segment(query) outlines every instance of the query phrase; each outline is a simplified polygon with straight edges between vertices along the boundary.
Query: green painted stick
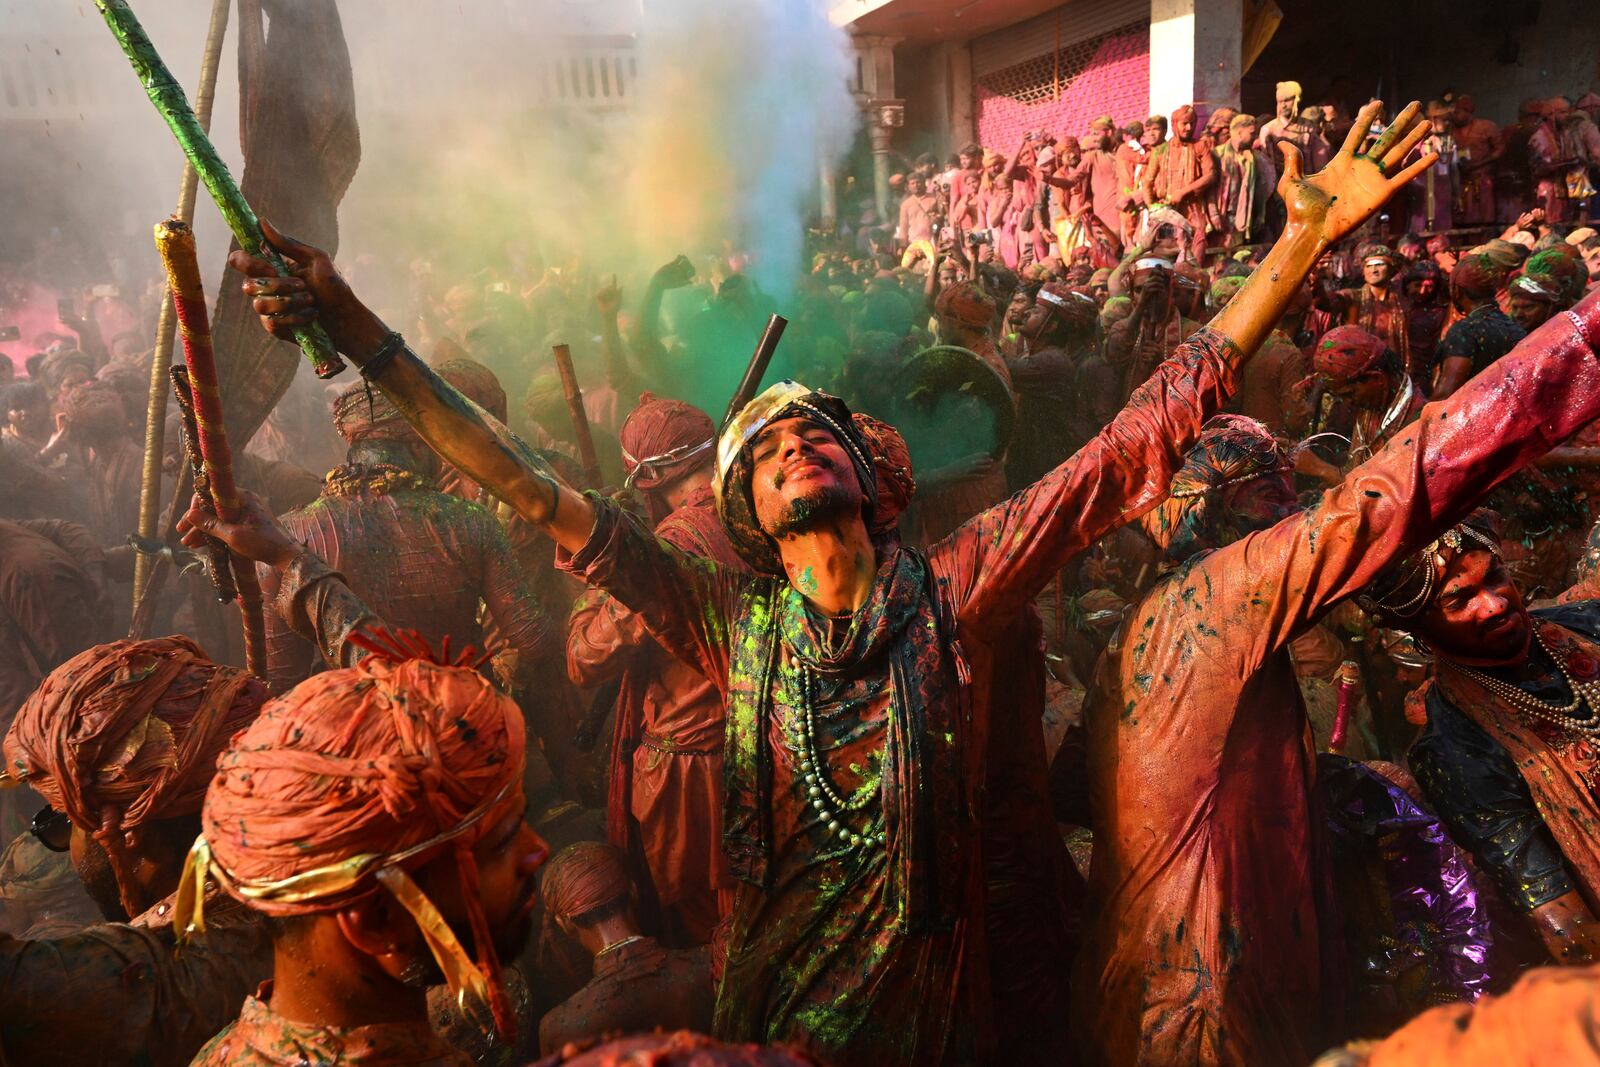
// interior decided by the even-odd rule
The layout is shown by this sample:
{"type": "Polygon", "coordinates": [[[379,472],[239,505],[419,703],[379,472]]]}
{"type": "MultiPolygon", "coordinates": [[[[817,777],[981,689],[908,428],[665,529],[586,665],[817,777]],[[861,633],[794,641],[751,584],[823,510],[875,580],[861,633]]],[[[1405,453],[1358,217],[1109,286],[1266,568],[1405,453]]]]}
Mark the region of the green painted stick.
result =
{"type": "MultiPolygon", "coordinates": [[[[281,257],[265,242],[258,220],[190,106],[183,89],[174,78],[125,0],[94,0],[133,67],[153,104],[205,185],[241,247],[268,259],[282,276],[289,272],[281,257]]],[[[345,367],[322,326],[315,324],[295,332],[295,339],[320,378],[331,378],[345,367]]]]}

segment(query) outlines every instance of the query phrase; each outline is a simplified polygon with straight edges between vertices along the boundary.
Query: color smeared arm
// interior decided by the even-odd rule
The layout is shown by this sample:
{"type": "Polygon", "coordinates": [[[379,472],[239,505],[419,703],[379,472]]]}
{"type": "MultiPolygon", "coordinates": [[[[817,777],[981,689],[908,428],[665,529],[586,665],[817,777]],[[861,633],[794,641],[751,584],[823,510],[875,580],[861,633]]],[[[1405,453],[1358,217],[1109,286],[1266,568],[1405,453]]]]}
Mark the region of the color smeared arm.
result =
{"type": "Polygon", "coordinates": [[[619,677],[636,654],[639,644],[648,639],[642,620],[609,595],[597,589],[588,589],[575,601],[568,623],[566,659],[568,677],[576,686],[596,686],[619,677]]]}
{"type": "Polygon", "coordinates": [[[1225,650],[1247,674],[1331,604],[1360,590],[1387,564],[1425,545],[1464,516],[1494,487],[1600,415],[1600,361],[1589,338],[1600,338],[1600,293],[1595,293],[1569,312],[1549,321],[1445,401],[1427,404],[1420,417],[1370,460],[1352,471],[1311,509],[1209,555],[1190,571],[1187,581],[1196,589],[1195,609],[1214,620],[1233,610],[1250,617],[1225,650]]]}
{"type": "Polygon", "coordinates": [[[618,603],[636,613],[652,637],[669,653],[721,685],[726,677],[729,654],[729,623],[743,577],[730,569],[686,552],[649,532],[636,518],[609,501],[591,497],[595,516],[592,535],[572,555],[558,554],[557,566],[612,595],[618,603]]]}

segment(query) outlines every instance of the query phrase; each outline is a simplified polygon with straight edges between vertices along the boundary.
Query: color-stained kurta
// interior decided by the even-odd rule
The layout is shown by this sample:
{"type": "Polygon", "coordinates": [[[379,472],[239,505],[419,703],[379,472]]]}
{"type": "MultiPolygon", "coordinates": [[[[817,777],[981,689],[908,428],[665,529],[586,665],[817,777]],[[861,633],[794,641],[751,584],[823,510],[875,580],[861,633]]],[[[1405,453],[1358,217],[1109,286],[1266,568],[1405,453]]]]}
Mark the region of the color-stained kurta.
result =
{"type": "Polygon", "coordinates": [[[595,532],[567,566],[640,612],[658,642],[727,688],[727,817],[723,842],[741,884],[733,913],[726,972],[719,994],[716,1030],[725,1039],[799,1042],[834,1067],[981,1061],[988,1011],[983,882],[978,846],[989,730],[994,718],[1025,705],[994,706],[1001,671],[1011,667],[987,647],[1013,633],[1023,609],[1072,555],[1155,502],[1184,450],[1233,387],[1240,354],[1208,329],[1182,346],[1096,439],[1034,486],[992,508],[922,555],[899,549],[885,555],[867,603],[832,636],[794,588],[776,578],[740,576],[665,545],[617,509],[601,502],[595,532]],[[816,744],[838,793],[861,809],[845,816],[850,830],[886,840],[855,848],[818,820],[797,767],[805,695],[814,707],[816,744]]]}
{"type": "MultiPolygon", "coordinates": [[[[1087,711],[1095,841],[1085,943],[1074,979],[1074,1011],[1094,1064],[1306,1063],[1320,1046],[1318,1030],[1338,1020],[1337,991],[1324,988],[1318,862],[1309,733],[1286,645],[1327,607],[1360,589],[1384,566],[1424,545],[1461,518],[1492,486],[1600,414],[1600,363],[1571,315],[1554,319],[1487,374],[1436,405],[1308,510],[1214,552],[1197,555],[1161,579],[1136,607],[1100,669],[1087,711]]],[[[1600,296],[1592,296],[1578,310],[1600,338],[1600,296]]]]}
{"type": "Polygon", "coordinates": [[[238,1020],[217,1034],[193,1060],[193,1067],[361,1067],[471,1067],[473,1059],[442,1041],[425,1019],[409,1023],[391,1023],[349,1028],[297,1023],[274,1012],[269,1004],[271,982],[266,982],[259,993],[246,999],[238,1020]]]}
{"type": "Polygon", "coordinates": [[[544,1056],[557,1052],[567,1043],[597,1038],[607,1034],[629,1034],[658,1030],[690,1030],[704,1034],[710,1027],[713,1007],[713,986],[708,947],[683,950],[664,949],[654,938],[641,937],[612,946],[595,955],[593,977],[583,988],[545,1015],[539,1025],[539,1045],[544,1056]]]}
{"type": "MultiPolygon", "coordinates": [[[[608,835],[613,844],[645,862],[657,901],[676,921],[673,930],[703,944],[731,904],[734,883],[719,843],[722,822],[723,706],[720,689],[696,669],[666,653],[647,633],[642,620],[605,593],[590,589],[576,603],[568,626],[567,669],[573,684],[592,687],[620,677],[608,792],[608,835]]],[[[656,528],[656,535],[679,549],[737,570],[743,568],[714,510],[709,488],[666,517],[656,528]]]]}
{"type": "MultiPolygon", "coordinates": [[[[485,645],[477,611],[482,600],[506,648],[519,652],[526,666],[551,650],[548,622],[492,513],[480,505],[428,488],[396,488],[390,491],[321,497],[306,508],[281,517],[285,529],[343,575],[353,590],[392,627],[417,630],[437,649],[447,635],[453,649],[485,645]]],[[[271,613],[267,618],[270,683],[280,692],[310,674],[317,652],[271,613]]],[[[269,599],[277,594],[277,577],[263,569],[263,591],[269,599]]]]}
{"type": "Polygon", "coordinates": [[[0,1059],[9,1064],[55,1067],[93,1063],[183,1067],[216,1032],[233,1020],[250,992],[272,973],[272,945],[261,918],[219,894],[207,904],[208,930],[180,951],[175,950],[170,899],[130,924],[97,923],[67,936],[46,940],[19,940],[0,936],[0,1059]]]}

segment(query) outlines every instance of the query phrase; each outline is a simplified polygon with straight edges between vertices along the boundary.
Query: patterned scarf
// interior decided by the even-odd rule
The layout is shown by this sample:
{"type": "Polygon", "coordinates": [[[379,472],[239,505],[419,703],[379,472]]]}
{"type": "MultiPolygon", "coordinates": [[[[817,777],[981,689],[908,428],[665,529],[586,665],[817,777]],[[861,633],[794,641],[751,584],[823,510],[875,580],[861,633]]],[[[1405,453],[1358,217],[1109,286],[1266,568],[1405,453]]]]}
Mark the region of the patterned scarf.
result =
{"type": "Polygon", "coordinates": [[[952,617],[933,591],[927,562],[918,554],[901,548],[881,567],[868,601],[855,613],[844,640],[835,651],[817,631],[801,595],[784,581],[770,578],[750,584],[732,628],[737,637],[730,667],[725,756],[726,803],[724,847],[737,878],[767,887],[772,849],[772,757],[769,730],[775,699],[797,709],[804,699],[798,688],[807,671],[779,667],[787,657],[827,680],[840,681],[859,675],[887,674],[891,697],[886,728],[882,804],[896,900],[903,928],[914,933],[947,926],[960,914],[966,865],[959,849],[970,836],[971,817],[960,757],[971,728],[966,666],[953,635],[952,617]]]}

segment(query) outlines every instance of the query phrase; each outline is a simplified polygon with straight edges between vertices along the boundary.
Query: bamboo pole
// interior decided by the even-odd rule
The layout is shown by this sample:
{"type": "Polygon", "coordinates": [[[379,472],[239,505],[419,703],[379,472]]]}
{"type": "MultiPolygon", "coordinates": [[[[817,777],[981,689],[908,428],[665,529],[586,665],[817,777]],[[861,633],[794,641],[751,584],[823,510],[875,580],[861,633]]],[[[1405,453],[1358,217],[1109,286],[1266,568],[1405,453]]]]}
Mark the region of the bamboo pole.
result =
{"type": "MultiPolygon", "coordinates": [[[[176,327],[176,318],[170,294],[163,294],[148,393],[138,529],[139,535],[148,540],[156,539],[160,522],[161,465],[165,448],[164,436],[168,396],[170,391],[169,374],[176,327]]],[[[195,115],[202,129],[209,130],[221,52],[232,0],[213,0],[195,104],[195,115]]],[[[198,173],[192,163],[186,161],[181,181],[176,216],[186,223],[192,221],[198,186],[198,173]]],[[[148,582],[152,558],[141,551],[135,555],[133,589],[133,609],[135,617],[148,582]]]]}
{"type": "Polygon", "coordinates": [[[590,425],[587,419],[568,344],[553,345],[553,356],[562,382],[569,415],[573,423],[580,462],[592,489],[601,489],[603,482],[590,425]]]}
{"type": "MultiPolygon", "coordinates": [[[[234,476],[232,454],[225,430],[216,364],[192,229],[174,217],[157,227],[156,240],[168,277],[168,284],[183,342],[195,442],[201,455],[204,491],[216,515],[226,522],[237,522],[243,509],[234,476]]],[[[221,571],[231,566],[242,618],[247,668],[259,677],[266,677],[265,632],[261,590],[253,563],[224,554],[221,571]]],[[[218,588],[227,600],[224,584],[218,588]]]]}

